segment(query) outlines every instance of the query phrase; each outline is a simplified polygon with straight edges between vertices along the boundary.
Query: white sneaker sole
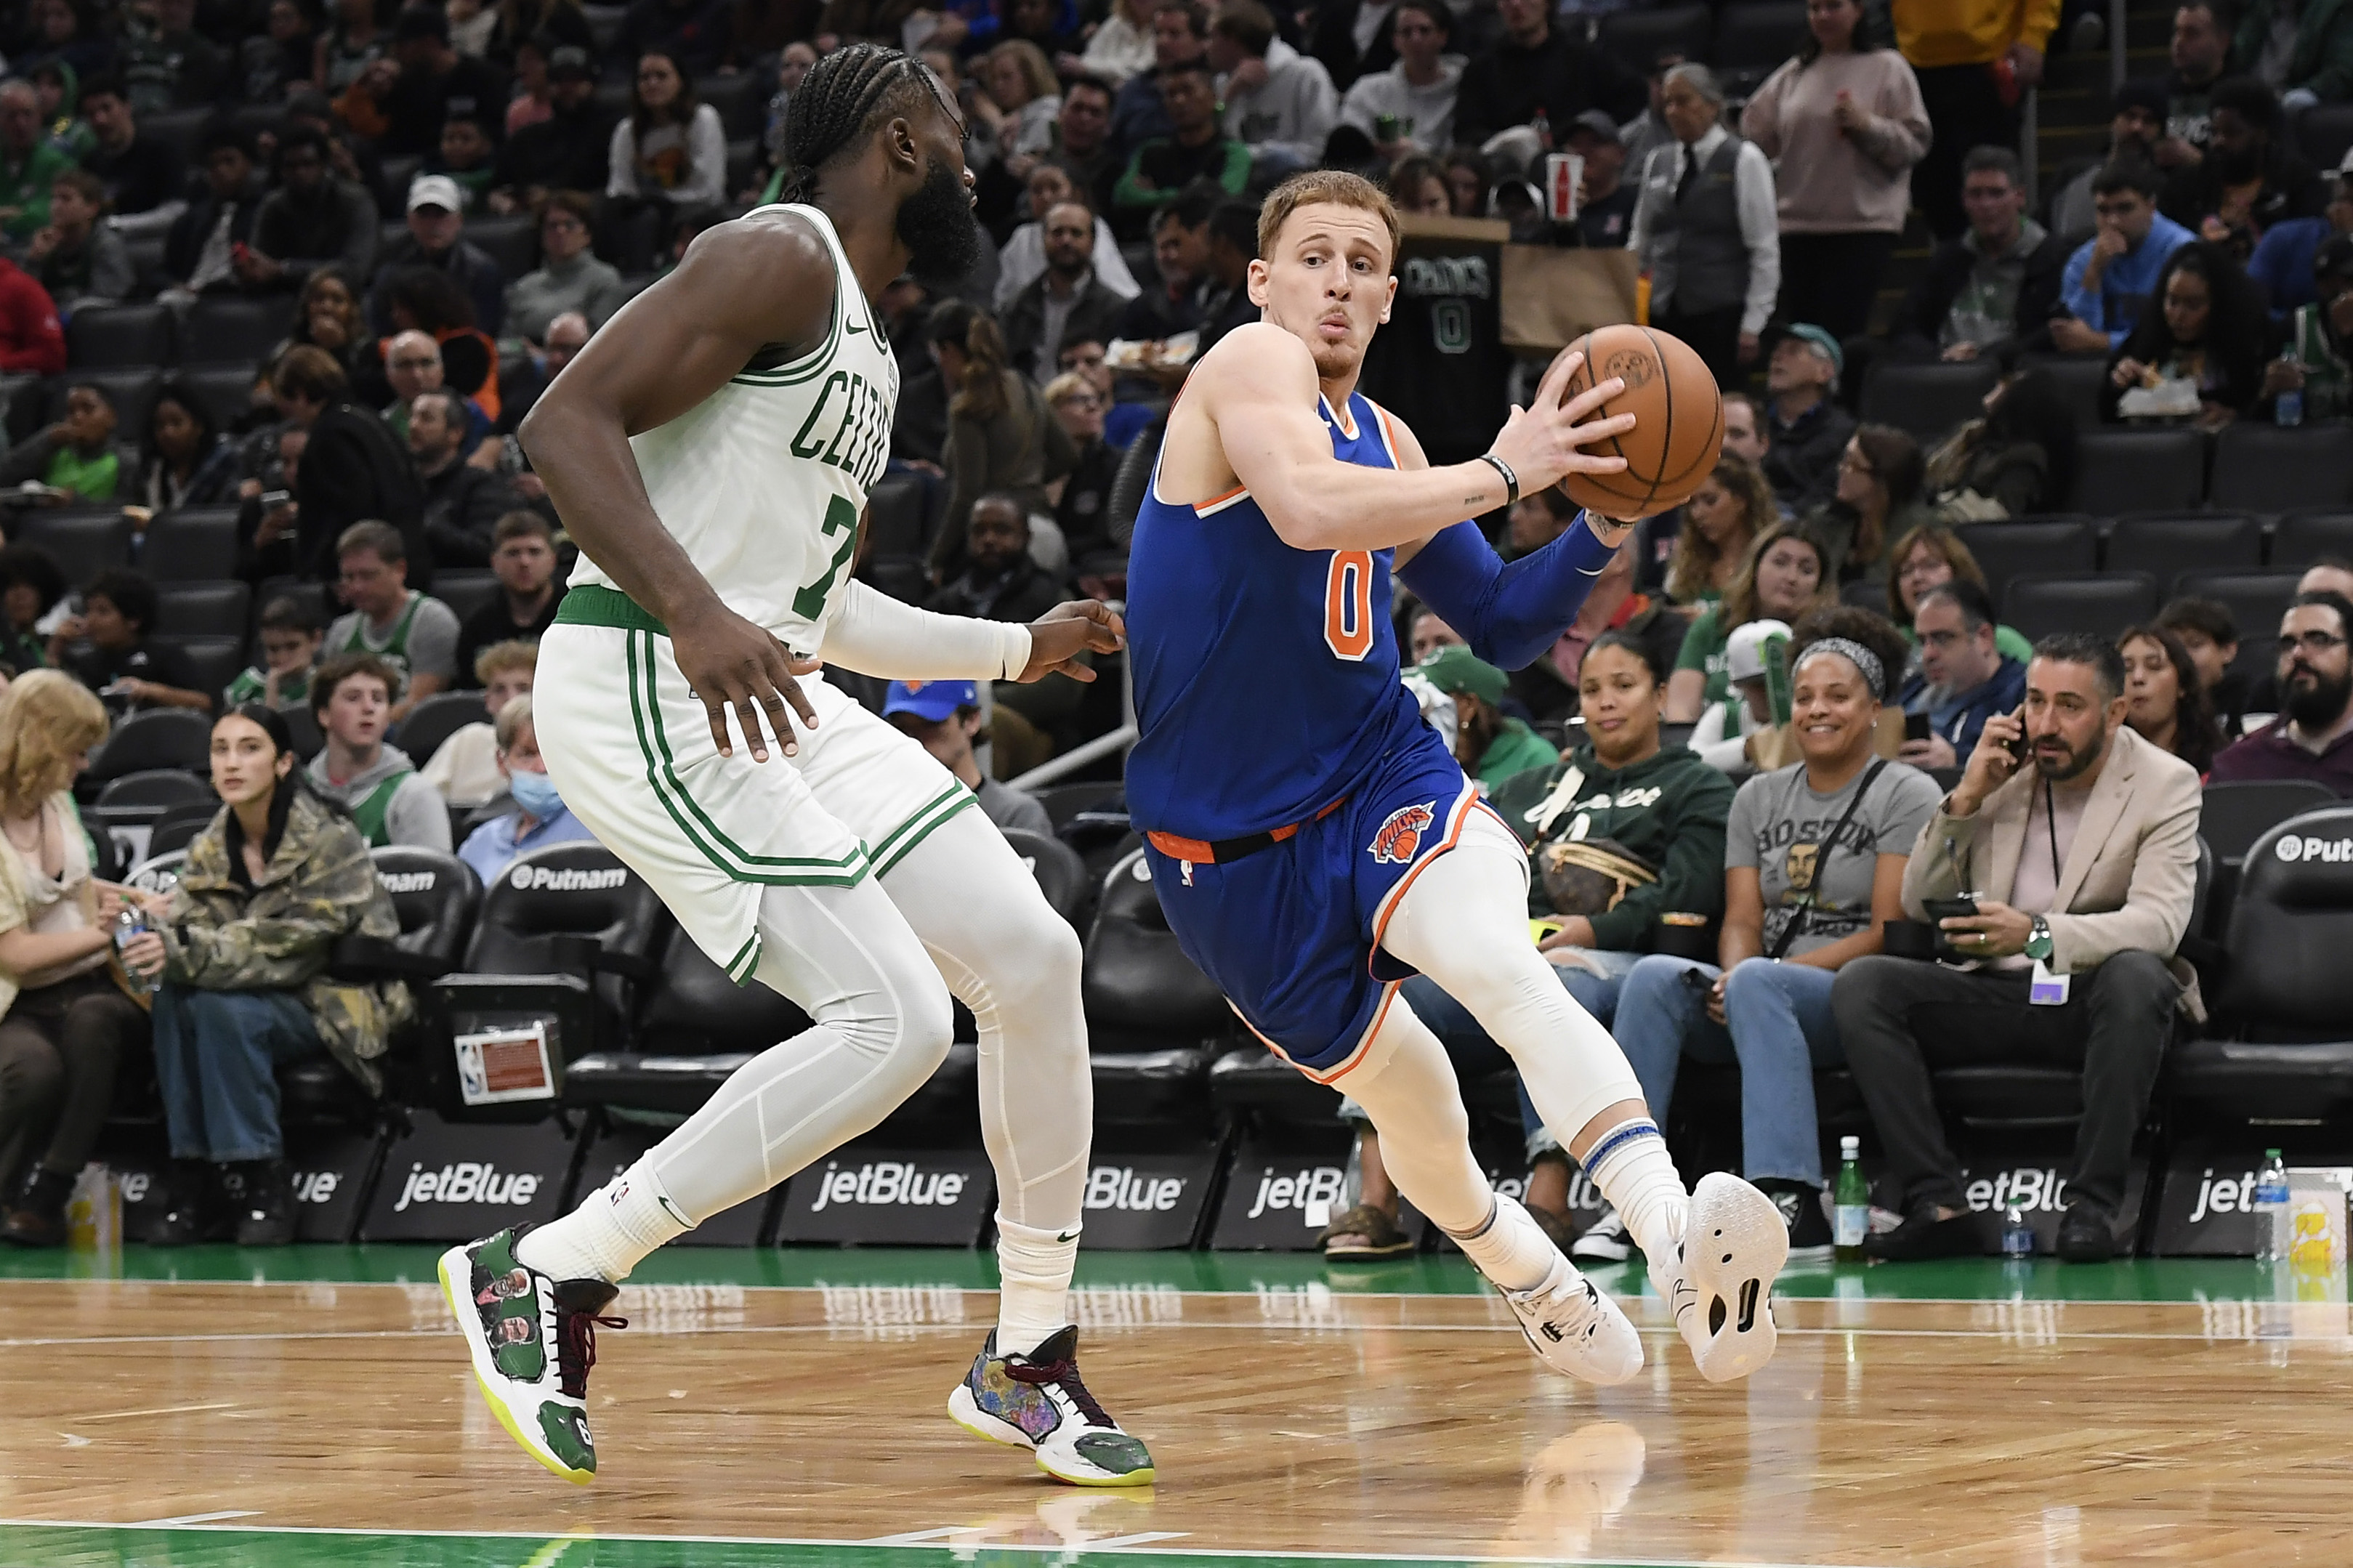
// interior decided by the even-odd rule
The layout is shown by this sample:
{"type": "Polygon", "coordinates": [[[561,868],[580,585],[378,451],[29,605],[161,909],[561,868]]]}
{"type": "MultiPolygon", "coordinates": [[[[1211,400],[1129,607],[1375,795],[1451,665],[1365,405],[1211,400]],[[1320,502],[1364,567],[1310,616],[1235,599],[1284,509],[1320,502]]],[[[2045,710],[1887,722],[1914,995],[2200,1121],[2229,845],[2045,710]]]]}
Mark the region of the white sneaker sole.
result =
{"type": "Polygon", "coordinates": [[[1039,1447],[1024,1429],[980,1409],[966,1384],[959,1384],[950,1395],[947,1411],[954,1421],[968,1432],[997,1444],[1030,1451],[1039,1470],[1050,1478],[1072,1486],[1103,1488],[1128,1488],[1152,1485],[1153,1472],[1149,1469],[1124,1476],[1113,1476],[1074,1454],[1065,1454],[1050,1447],[1039,1447]]]}
{"type": "Polygon", "coordinates": [[[1579,1237],[1571,1247],[1568,1254],[1573,1262],[1622,1263],[1631,1257],[1634,1249],[1629,1239],[1579,1237]]]}
{"type": "Polygon", "coordinates": [[[479,1330],[479,1313],[473,1313],[468,1297],[471,1293],[458,1282],[461,1279],[470,1280],[472,1264],[464,1243],[445,1251],[438,1262],[438,1273],[446,1300],[468,1345],[472,1370],[491,1412],[519,1447],[549,1471],[579,1485],[586,1486],[595,1480],[595,1471],[575,1468],[530,1435],[501,1392],[501,1386],[509,1380],[495,1367],[487,1341],[479,1330]]]}
{"type": "Polygon", "coordinates": [[[1747,1377],[1770,1362],[1778,1340],[1770,1310],[1771,1287],[1788,1257],[1788,1230],[1776,1205],[1741,1178],[1719,1171],[1703,1177],[1694,1191],[1683,1244],[1683,1269],[1674,1306],[1676,1323],[1702,1376],[1710,1382],[1727,1382],[1747,1377]]]}

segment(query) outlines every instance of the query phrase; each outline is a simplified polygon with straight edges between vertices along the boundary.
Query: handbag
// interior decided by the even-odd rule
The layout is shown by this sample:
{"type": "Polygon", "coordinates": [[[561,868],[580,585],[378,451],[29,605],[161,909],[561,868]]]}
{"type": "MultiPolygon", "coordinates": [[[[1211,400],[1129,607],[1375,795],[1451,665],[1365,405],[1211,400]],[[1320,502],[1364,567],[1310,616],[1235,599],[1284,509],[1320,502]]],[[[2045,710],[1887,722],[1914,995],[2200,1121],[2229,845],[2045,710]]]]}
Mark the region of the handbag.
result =
{"type": "Polygon", "coordinates": [[[1541,881],[1556,912],[1562,916],[1590,918],[1615,909],[1633,888],[1656,885],[1659,874],[1651,866],[1611,838],[1556,842],[1544,846],[1537,855],[1541,881]]]}

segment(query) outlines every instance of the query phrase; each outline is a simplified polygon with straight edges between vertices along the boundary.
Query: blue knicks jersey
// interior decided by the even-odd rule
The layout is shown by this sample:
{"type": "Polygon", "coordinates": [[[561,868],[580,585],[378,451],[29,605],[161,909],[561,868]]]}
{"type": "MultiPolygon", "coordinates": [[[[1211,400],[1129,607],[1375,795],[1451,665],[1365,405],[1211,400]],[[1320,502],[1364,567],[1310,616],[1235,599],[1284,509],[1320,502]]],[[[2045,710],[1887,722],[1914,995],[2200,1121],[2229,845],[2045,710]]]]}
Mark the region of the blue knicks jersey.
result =
{"type": "MultiPolygon", "coordinates": [[[[1167,503],[1157,495],[1157,463],[1132,541],[1125,615],[1140,735],[1126,765],[1127,801],[1136,827],[1214,842],[1305,821],[1356,786],[1380,761],[1425,730],[1417,704],[1404,688],[1391,617],[1390,551],[1301,551],[1283,542],[1246,489],[1191,506],[1167,503]]],[[[1376,468],[1397,468],[1383,414],[1362,395],[1351,395],[1344,421],[1324,399],[1318,402],[1339,460],[1376,468]]]]}

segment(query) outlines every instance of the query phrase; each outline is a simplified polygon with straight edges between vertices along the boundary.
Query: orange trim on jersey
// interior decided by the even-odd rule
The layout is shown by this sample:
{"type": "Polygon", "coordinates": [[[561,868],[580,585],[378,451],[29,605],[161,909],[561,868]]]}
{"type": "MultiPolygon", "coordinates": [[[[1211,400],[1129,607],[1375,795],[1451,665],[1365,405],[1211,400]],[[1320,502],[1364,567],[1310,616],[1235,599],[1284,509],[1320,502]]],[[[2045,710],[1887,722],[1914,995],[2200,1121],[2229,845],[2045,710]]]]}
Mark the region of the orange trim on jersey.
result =
{"type": "Polygon", "coordinates": [[[1223,510],[1249,497],[1249,487],[1238,485],[1235,489],[1224,494],[1191,505],[1198,516],[1208,516],[1223,510]]]}
{"type": "Polygon", "coordinates": [[[1395,436],[1393,421],[1387,409],[1366,397],[1367,404],[1374,409],[1380,436],[1390,458],[1392,470],[1402,470],[1402,465],[1398,456],[1399,447],[1395,436]]]}
{"type": "Polygon", "coordinates": [[[1335,425],[1349,440],[1356,439],[1361,431],[1353,423],[1345,400],[1341,405],[1334,405],[1328,397],[1319,393],[1319,400],[1325,410],[1332,415],[1335,425]]]}
{"type": "Polygon", "coordinates": [[[1313,1081],[1328,1086],[1363,1062],[1367,1050],[1377,1037],[1399,988],[1400,982],[1385,983],[1382,999],[1374,1016],[1348,1055],[1337,1066],[1323,1070],[1307,1068],[1293,1058],[1277,1044],[1261,1032],[1235,1007],[1236,1015],[1249,1030],[1276,1057],[1313,1081]]]}

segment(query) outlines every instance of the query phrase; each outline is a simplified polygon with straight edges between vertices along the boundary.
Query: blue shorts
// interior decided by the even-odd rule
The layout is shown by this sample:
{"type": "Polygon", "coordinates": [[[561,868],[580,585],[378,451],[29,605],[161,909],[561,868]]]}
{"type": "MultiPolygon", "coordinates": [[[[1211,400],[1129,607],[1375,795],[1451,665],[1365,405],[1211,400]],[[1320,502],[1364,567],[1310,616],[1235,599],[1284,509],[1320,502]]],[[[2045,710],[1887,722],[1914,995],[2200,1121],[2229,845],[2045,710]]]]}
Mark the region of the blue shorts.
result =
{"type": "Polygon", "coordinates": [[[1318,1081],[1333,1080],[1360,1058],[1397,984],[1417,972],[1379,949],[1381,932],[1398,897],[1422,867],[1457,842],[1469,812],[1482,807],[1475,789],[1432,731],[1387,760],[1341,805],[1282,842],[1228,864],[1182,861],[1148,844],[1145,852],[1163,911],[1183,951],[1221,990],[1238,1015],[1274,1052],[1318,1081]]]}

